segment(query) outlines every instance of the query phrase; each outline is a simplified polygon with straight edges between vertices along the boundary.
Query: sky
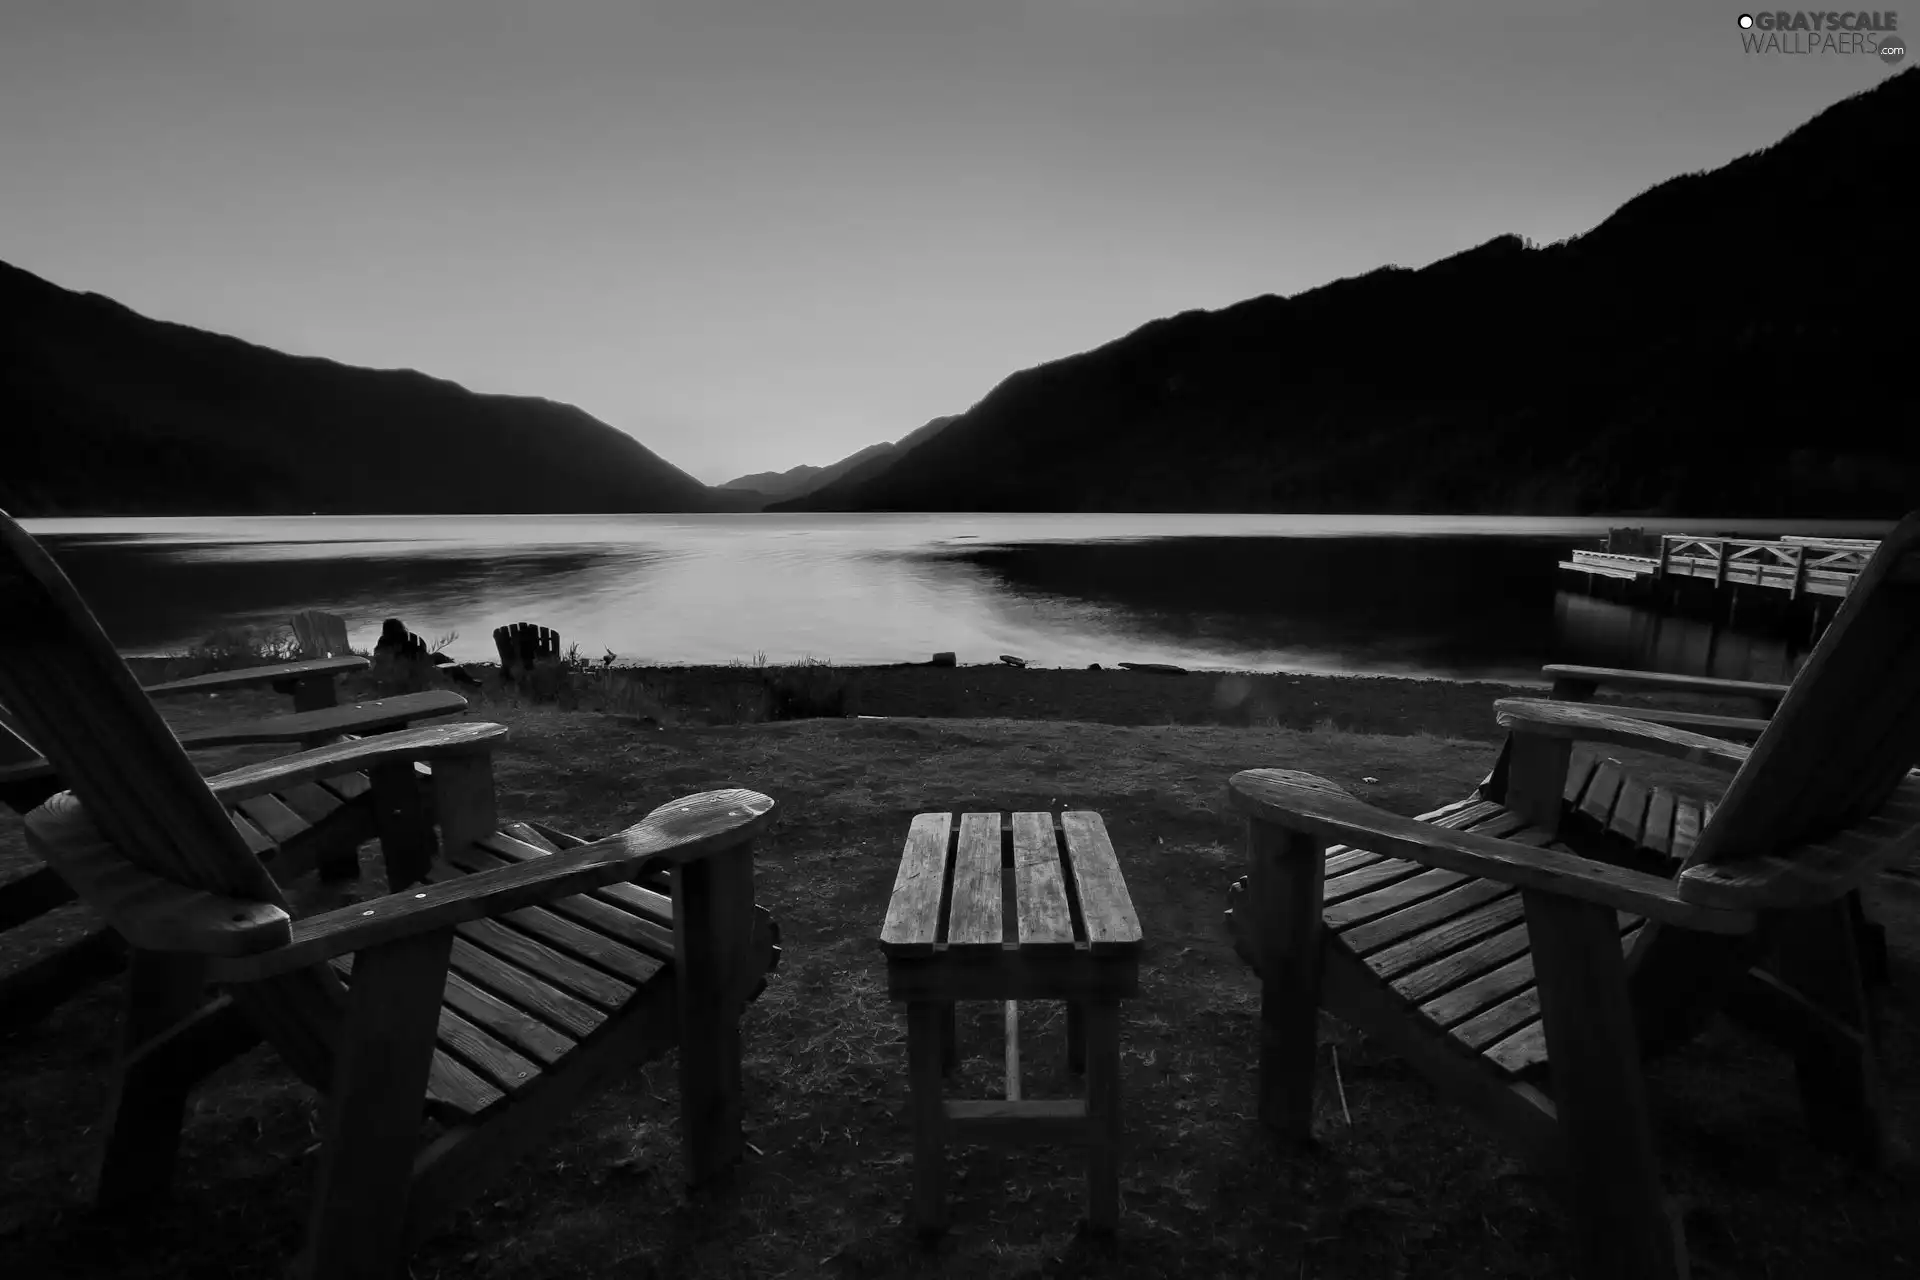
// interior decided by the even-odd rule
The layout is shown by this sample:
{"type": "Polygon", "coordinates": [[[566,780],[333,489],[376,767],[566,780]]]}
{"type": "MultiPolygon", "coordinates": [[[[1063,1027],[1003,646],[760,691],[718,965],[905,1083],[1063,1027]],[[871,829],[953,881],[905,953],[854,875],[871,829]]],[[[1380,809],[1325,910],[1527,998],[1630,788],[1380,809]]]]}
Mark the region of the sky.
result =
{"type": "Polygon", "coordinates": [[[539,395],[579,405],[706,482],[834,459],[973,404],[1010,372],[1096,346],[1159,316],[1311,287],[1388,264],[1417,267],[1509,231],[1547,242],[1585,231],[1646,186],[1768,145],[1823,108],[1894,73],[1876,57],[1752,55],[1741,46],[1737,3],[1627,0],[693,0],[0,0],[0,258],[67,287],[104,293],[143,313],[358,365],[418,369],[484,391],[539,395]]]}

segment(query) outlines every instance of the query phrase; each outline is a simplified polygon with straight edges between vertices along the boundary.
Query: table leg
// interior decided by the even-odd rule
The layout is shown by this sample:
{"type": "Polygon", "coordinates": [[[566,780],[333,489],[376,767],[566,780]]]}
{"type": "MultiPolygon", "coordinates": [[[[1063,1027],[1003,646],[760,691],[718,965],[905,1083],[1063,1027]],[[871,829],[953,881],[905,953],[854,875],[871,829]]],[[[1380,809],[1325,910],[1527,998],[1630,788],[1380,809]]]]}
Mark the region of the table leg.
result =
{"type": "Polygon", "coordinates": [[[941,1004],[942,1013],[941,1030],[941,1060],[943,1074],[950,1074],[959,1068],[960,1056],[957,1041],[957,1025],[956,1002],[947,1000],[941,1004]]]}
{"type": "Polygon", "coordinates": [[[1087,1208],[1089,1228],[1097,1232],[1111,1232],[1116,1228],[1118,1216],[1118,1153],[1122,1122],[1119,1087],[1118,1000],[1111,998],[1084,1001],[1088,1140],[1087,1147],[1087,1208]]]}
{"type": "Polygon", "coordinates": [[[1067,1003],[1067,1030],[1068,1066],[1071,1073],[1084,1073],[1086,1065],[1084,1002],[1069,999],[1067,1003]]]}
{"type": "Polygon", "coordinates": [[[914,1001],[908,1002],[908,1036],[911,1101],[914,1135],[914,1176],[913,1215],[916,1228],[923,1233],[938,1232],[946,1227],[944,1150],[945,1122],[943,1087],[944,1028],[952,1007],[952,1002],[914,1001]]]}

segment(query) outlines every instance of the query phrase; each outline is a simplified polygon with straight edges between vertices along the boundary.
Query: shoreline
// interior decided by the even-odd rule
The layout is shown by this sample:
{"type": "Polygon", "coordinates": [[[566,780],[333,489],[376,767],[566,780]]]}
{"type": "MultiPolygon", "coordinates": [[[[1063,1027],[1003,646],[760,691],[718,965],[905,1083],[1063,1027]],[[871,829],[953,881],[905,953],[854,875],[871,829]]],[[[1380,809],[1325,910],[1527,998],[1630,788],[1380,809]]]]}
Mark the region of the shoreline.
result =
{"type": "MultiPolygon", "coordinates": [[[[1376,675],[1190,671],[1184,674],[1104,669],[1013,667],[998,663],[937,668],[925,662],[858,667],[713,665],[584,667],[558,673],[539,698],[503,681],[495,664],[458,664],[477,684],[456,683],[442,673],[431,682],[468,696],[472,715],[487,716],[490,706],[549,704],[562,711],[597,712],[655,724],[692,726],[819,718],[999,719],[1139,726],[1196,725],[1307,730],[1326,725],[1354,733],[1496,741],[1505,734],[1495,721],[1492,703],[1504,697],[1547,697],[1548,685],[1376,675]]],[[[1674,696],[1609,699],[1622,705],[1677,706],[1724,714],[1744,714],[1741,704],[1726,699],[1674,696]]],[[[129,660],[142,681],[176,678],[209,668],[191,658],[129,660]]],[[[341,682],[342,703],[381,696],[370,675],[358,675],[341,682]]]]}
{"type": "MultiPolygon", "coordinates": [[[[1548,687],[1375,675],[1191,671],[1181,674],[1110,669],[1012,667],[1001,663],[946,667],[915,663],[885,666],[813,668],[812,681],[844,681],[844,714],[858,716],[1069,721],[1123,725],[1200,724],[1310,728],[1326,720],[1354,732],[1492,739],[1501,735],[1490,707],[1495,698],[1545,693],[1548,687]]],[[[696,712],[745,688],[779,681],[809,668],[691,667],[626,668],[669,707],[696,712]]]]}

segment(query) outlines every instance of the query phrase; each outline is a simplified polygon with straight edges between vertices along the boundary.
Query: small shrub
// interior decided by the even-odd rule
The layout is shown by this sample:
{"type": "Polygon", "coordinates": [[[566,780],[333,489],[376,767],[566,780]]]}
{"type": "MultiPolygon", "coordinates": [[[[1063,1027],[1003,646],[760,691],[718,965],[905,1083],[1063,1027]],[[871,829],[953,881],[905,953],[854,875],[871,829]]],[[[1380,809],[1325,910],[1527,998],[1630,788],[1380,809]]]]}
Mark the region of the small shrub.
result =
{"type": "Polygon", "coordinates": [[[788,720],[817,717],[838,717],[848,714],[849,682],[845,673],[817,660],[807,659],[796,665],[774,671],[766,677],[767,701],[767,719],[772,720],[788,720]]]}
{"type": "Polygon", "coordinates": [[[664,706],[644,677],[630,672],[618,672],[608,669],[600,673],[595,694],[600,710],[652,719],[663,724],[670,718],[664,706]]]}
{"type": "Polygon", "coordinates": [[[271,662],[288,661],[298,656],[298,643],[289,628],[272,629],[238,626],[222,628],[210,633],[188,648],[187,652],[169,663],[167,679],[176,679],[201,674],[239,669],[271,662]]]}

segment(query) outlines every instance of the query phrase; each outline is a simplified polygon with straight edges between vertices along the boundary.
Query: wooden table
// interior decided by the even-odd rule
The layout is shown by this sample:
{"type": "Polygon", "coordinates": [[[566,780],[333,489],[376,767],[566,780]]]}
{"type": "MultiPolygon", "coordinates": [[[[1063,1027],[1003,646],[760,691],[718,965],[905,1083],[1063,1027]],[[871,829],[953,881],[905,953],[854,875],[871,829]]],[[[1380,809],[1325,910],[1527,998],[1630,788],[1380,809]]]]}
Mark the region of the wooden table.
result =
{"type": "Polygon", "coordinates": [[[1087,1150],[1087,1217],[1094,1230],[1112,1231],[1118,1216],[1117,1152],[1120,1135],[1118,1001],[1137,995],[1141,929],[1104,824],[1097,812],[922,814],[912,821],[879,944],[887,958],[890,996],[908,1005],[909,1063],[915,1143],[914,1218],[921,1231],[938,1231],[946,1226],[944,1153],[948,1141],[1084,1145],[1087,1150]],[[1016,1002],[1037,998],[1067,1001],[1069,1066],[1087,1076],[1084,1099],[1021,1099],[1016,1002]],[[958,1063],[953,1007],[956,1000],[1005,1001],[1007,1083],[1005,1099],[951,1100],[943,1098],[943,1076],[958,1063]]]}

